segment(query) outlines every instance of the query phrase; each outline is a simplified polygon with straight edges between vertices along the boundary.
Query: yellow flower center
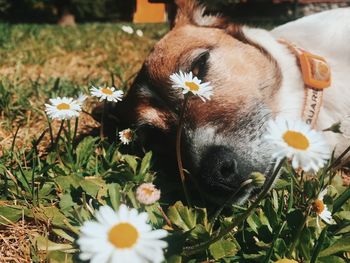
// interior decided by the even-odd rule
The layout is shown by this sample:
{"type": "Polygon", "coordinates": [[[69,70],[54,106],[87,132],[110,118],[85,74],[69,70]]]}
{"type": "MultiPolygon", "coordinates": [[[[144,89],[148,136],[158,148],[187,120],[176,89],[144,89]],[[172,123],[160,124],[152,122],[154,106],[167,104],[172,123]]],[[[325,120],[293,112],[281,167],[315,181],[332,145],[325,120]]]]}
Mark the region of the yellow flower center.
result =
{"type": "Polygon", "coordinates": [[[116,247],[122,249],[130,248],[134,246],[138,240],[139,234],[136,228],[130,224],[128,223],[120,223],[116,225],[109,231],[108,236],[109,241],[116,247]]]}
{"type": "Polygon", "coordinates": [[[142,191],[145,195],[152,196],[152,193],[153,195],[154,190],[149,188],[143,188],[142,191]]]}
{"type": "Polygon", "coordinates": [[[103,93],[107,95],[112,95],[113,93],[114,92],[110,89],[106,88],[102,88],[101,91],[103,93]]]}
{"type": "Polygon", "coordinates": [[[123,132],[123,137],[128,140],[132,140],[133,135],[132,131],[128,130],[123,132]]]}
{"type": "Polygon", "coordinates": [[[318,199],[314,201],[313,205],[313,209],[318,215],[320,214],[324,211],[325,207],[325,206],[322,200],[318,199]]]}
{"type": "Polygon", "coordinates": [[[66,103],[61,103],[59,104],[55,107],[59,110],[69,110],[70,109],[70,105],[66,103]]]}
{"type": "Polygon", "coordinates": [[[200,86],[193,82],[185,82],[185,84],[189,89],[191,91],[198,91],[200,87],[200,86]]]}
{"type": "Polygon", "coordinates": [[[286,143],[291,147],[296,148],[294,149],[304,150],[308,149],[309,145],[309,141],[306,136],[299,132],[293,131],[288,131],[284,133],[283,138],[286,143]]]}

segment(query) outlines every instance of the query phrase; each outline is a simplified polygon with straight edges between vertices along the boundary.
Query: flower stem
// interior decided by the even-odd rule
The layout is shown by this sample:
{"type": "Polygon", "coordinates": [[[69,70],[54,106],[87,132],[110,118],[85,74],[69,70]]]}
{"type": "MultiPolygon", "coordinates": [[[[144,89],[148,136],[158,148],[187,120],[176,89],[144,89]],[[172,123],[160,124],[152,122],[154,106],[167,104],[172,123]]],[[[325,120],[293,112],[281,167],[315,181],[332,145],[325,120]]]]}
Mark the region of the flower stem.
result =
{"type": "Polygon", "coordinates": [[[335,169],[341,165],[338,164],[342,164],[342,158],[346,156],[349,151],[350,153],[350,146],[348,146],[338,157],[328,168],[326,171],[327,172],[328,172],[333,168],[335,169]]]}
{"type": "Polygon", "coordinates": [[[64,126],[64,120],[61,120],[61,123],[57,134],[56,139],[54,143],[53,148],[56,148],[58,144],[59,139],[64,126]]]}
{"type": "Polygon", "coordinates": [[[252,179],[247,179],[249,180],[244,181],[234,193],[223,203],[215,213],[211,221],[211,224],[210,233],[212,232],[214,225],[225,206],[229,205],[236,196],[237,194],[241,192],[241,190],[245,189],[245,187],[250,185],[252,183],[252,179]]]}
{"type": "Polygon", "coordinates": [[[46,116],[48,123],[50,137],[51,147],[55,146],[54,145],[54,138],[53,134],[52,127],[50,120],[47,114],[44,115],[46,116]]]}
{"type": "Polygon", "coordinates": [[[70,120],[71,119],[67,120],[67,130],[66,137],[67,141],[66,144],[68,155],[72,164],[73,165],[74,165],[74,161],[73,144],[73,140],[71,134],[71,124],[70,120]]]}
{"type": "Polygon", "coordinates": [[[101,119],[100,132],[100,137],[102,141],[104,137],[104,122],[106,111],[107,104],[107,100],[104,100],[103,106],[103,110],[101,119]]]}
{"type": "Polygon", "coordinates": [[[184,170],[181,155],[181,139],[182,131],[184,123],[184,116],[189,98],[189,97],[190,96],[186,95],[185,96],[182,108],[180,114],[179,120],[176,137],[176,154],[178,167],[181,181],[187,204],[188,205],[190,205],[190,199],[186,185],[185,178],[184,170]]]}
{"type": "Polygon", "coordinates": [[[76,138],[77,134],[78,126],[78,119],[79,121],[78,116],[75,120],[74,133],[73,134],[72,143],[74,146],[76,138]]]}
{"type": "Polygon", "coordinates": [[[207,241],[194,246],[184,247],[183,254],[185,256],[189,256],[195,254],[204,250],[208,248],[212,244],[216,242],[228,234],[237,226],[243,222],[253,211],[260,203],[264,199],[265,195],[269,192],[277,177],[282,166],[285,161],[285,158],[278,163],[274,170],[270,164],[267,174],[272,172],[272,174],[268,179],[263,189],[260,193],[256,200],[243,214],[239,216],[233,221],[231,225],[220,231],[218,234],[207,241]]]}

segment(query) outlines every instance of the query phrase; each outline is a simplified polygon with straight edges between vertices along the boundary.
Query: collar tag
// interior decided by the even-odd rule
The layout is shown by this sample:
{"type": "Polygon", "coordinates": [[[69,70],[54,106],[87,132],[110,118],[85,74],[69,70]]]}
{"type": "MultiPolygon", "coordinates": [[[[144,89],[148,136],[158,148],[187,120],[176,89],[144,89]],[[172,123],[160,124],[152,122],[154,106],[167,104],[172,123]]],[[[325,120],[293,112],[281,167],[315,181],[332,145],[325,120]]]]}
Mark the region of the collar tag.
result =
{"type": "Polygon", "coordinates": [[[291,43],[283,39],[278,40],[282,44],[286,45],[297,58],[301,71],[304,83],[305,89],[305,93],[304,104],[302,114],[302,119],[313,128],[315,128],[320,110],[322,105],[323,91],[326,88],[330,87],[331,83],[331,72],[330,67],[326,60],[322,57],[312,54],[299,47],[293,43],[291,43]]]}
{"type": "Polygon", "coordinates": [[[331,83],[331,73],[330,68],[326,60],[323,58],[304,51],[299,54],[299,60],[304,81],[306,85],[312,88],[320,90],[329,87],[331,83]]]}

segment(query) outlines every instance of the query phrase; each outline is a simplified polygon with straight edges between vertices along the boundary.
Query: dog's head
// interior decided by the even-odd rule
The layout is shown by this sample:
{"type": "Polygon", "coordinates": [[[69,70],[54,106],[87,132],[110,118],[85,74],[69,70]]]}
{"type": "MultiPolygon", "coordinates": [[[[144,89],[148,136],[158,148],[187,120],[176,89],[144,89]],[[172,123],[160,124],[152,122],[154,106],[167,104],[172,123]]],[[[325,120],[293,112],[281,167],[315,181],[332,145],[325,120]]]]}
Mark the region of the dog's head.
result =
{"type": "Polygon", "coordinates": [[[274,112],[274,96],[278,89],[281,81],[281,74],[277,64],[267,51],[247,38],[239,26],[227,22],[220,17],[203,15],[205,10],[192,1],[185,1],[184,5],[180,7],[174,28],[157,43],[145,62],[140,72],[120,108],[120,116],[125,120],[136,126],[138,133],[146,148],[153,150],[157,155],[175,163],[175,136],[180,113],[184,98],[181,91],[172,87],[169,76],[180,70],[187,72],[191,71],[203,81],[210,82],[213,87],[213,97],[205,103],[199,98],[190,99],[185,115],[182,145],[182,157],[185,167],[197,180],[203,191],[218,200],[227,198],[254,171],[264,171],[270,159],[269,148],[262,140],[265,124],[274,112]]]}

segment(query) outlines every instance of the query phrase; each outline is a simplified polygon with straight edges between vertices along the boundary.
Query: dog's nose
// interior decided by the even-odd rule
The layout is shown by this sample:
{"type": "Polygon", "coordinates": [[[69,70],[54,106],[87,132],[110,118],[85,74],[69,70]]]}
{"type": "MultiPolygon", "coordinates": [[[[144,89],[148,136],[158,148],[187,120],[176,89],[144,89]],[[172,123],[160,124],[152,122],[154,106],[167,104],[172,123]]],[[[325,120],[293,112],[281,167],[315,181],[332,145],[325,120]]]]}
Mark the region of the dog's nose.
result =
{"type": "Polygon", "coordinates": [[[206,150],[201,160],[200,171],[200,178],[205,185],[213,187],[226,188],[227,190],[236,188],[240,181],[239,170],[238,172],[236,157],[233,149],[229,148],[225,146],[209,146],[206,150]]]}

